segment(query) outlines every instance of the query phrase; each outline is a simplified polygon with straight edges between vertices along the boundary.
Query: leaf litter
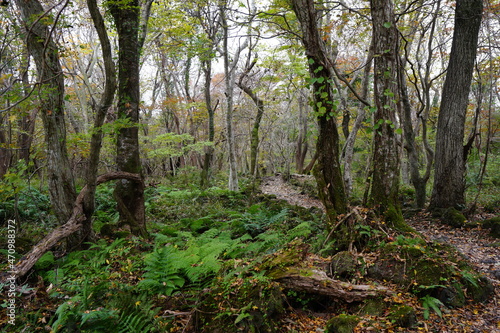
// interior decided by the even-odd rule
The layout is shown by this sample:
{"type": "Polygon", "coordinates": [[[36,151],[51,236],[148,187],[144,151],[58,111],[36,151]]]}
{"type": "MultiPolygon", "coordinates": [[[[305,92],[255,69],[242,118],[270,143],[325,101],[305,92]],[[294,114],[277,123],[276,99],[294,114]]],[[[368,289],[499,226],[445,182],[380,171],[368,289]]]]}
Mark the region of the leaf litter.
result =
{"type": "MultiPolygon", "coordinates": [[[[364,316],[353,332],[431,332],[450,333],[454,332],[475,333],[500,333],[500,241],[490,236],[489,231],[478,226],[471,227],[467,225],[462,228],[454,228],[440,223],[431,217],[430,213],[423,211],[408,219],[407,223],[423,236],[428,241],[439,242],[454,246],[474,268],[483,273],[492,283],[495,289],[493,296],[484,303],[474,303],[468,302],[465,306],[458,308],[444,308],[441,318],[432,312],[427,320],[423,318],[423,309],[417,298],[413,295],[399,292],[397,297],[404,303],[414,307],[417,311],[419,324],[414,328],[398,328],[381,318],[364,316]]],[[[282,327],[278,332],[323,332],[328,318],[347,310],[345,306],[333,309],[331,313],[309,311],[290,308],[288,313],[282,321],[282,327]]],[[[290,204],[308,208],[315,207],[324,210],[321,201],[304,193],[301,189],[284,181],[282,175],[277,175],[264,178],[261,187],[262,193],[275,196],[279,200],[285,200],[290,204]]],[[[472,221],[479,221],[490,217],[480,213],[470,219],[472,226],[472,221]]],[[[399,287],[392,285],[395,289],[399,287]]]]}

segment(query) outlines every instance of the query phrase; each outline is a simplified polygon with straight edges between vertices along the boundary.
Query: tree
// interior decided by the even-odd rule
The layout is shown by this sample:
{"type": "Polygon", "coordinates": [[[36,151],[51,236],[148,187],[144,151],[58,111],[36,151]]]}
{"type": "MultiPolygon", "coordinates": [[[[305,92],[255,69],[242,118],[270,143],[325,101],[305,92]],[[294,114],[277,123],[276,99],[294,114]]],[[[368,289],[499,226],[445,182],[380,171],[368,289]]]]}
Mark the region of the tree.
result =
{"type": "Polygon", "coordinates": [[[240,54],[247,46],[248,42],[246,41],[239,45],[233,56],[232,60],[229,53],[229,37],[230,28],[228,24],[228,8],[224,7],[229,3],[227,2],[219,6],[222,29],[223,33],[222,46],[221,52],[223,55],[225,82],[226,108],[226,136],[229,160],[229,177],[228,188],[232,191],[238,191],[239,187],[238,183],[237,166],[235,141],[233,129],[233,117],[234,107],[233,105],[235,81],[235,74],[240,54]]]}
{"type": "Polygon", "coordinates": [[[430,209],[454,207],[462,210],[465,205],[465,165],[466,159],[463,144],[465,129],[465,119],[478,43],[478,35],[481,23],[483,4],[483,0],[457,0],[456,4],[454,30],[449,62],[446,77],[443,88],[437,126],[435,170],[433,188],[430,205],[430,209]]]}
{"type": "Polygon", "coordinates": [[[82,209],[86,219],[82,223],[82,235],[80,236],[82,241],[92,235],[92,217],[95,207],[95,193],[97,185],[97,179],[99,160],[103,137],[102,126],[108,111],[113,102],[116,88],[116,75],[115,64],[112,57],[112,51],[111,46],[106,29],[103,18],[98,8],[96,0],[87,0],[87,5],[99,37],[101,45],[105,74],[105,87],[101,97],[97,103],[93,102],[92,105],[95,105],[95,114],[93,130],[91,136],[89,159],[85,175],[87,191],[83,197],[82,209]]]}
{"type": "Polygon", "coordinates": [[[336,106],[333,94],[333,83],[331,78],[334,73],[333,64],[327,53],[325,44],[317,25],[319,21],[313,0],[292,0],[291,4],[300,24],[302,34],[301,40],[305,48],[308,61],[313,93],[313,107],[317,116],[319,131],[317,142],[318,163],[315,168],[315,174],[318,184],[320,196],[326,208],[329,219],[332,223],[337,215],[347,211],[347,204],[339,158],[340,153],[339,144],[339,136],[336,121],[336,106]]]}
{"type": "Polygon", "coordinates": [[[238,87],[244,91],[252,100],[257,108],[257,112],[251,132],[250,145],[250,173],[253,177],[257,175],[257,162],[259,142],[259,131],[260,125],[265,109],[265,103],[263,99],[259,97],[255,91],[249,85],[245,80],[249,75],[252,69],[257,62],[257,58],[251,60],[251,52],[249,52],[247,60],[245,69],[241,75],[237,83],[238,87]]]}
{"type": "MultiPolygon", "coordinates": [[[[141,174],[141,163],[139,151],[138,132],[140,94],[139,83],[140,56],[144,35],[139,36],[141,12],[139,0],[131,0],[124,3],[120,1],[108,1],[109,10],[114,20],[118,35],[119,54],[118,59],[118,119],[129,121],[129,124],[120,129],[117,138],[117,168],[121,171],[137,174],[141,174]]],[[[147,236],[145,221],[144,190],[143,183],[121,179],[115,189],[115,196],[122,223],[129,225],[133,234],[147,236]]],[[[145,3],[144,13],[148,13],[151,1],[145,3]]]]}
{"type": "Polygon", "coordinates": [[[371,0],[371,10],[373,31],[374,65],[374,98],[376,109],[374,116],[374,140],[372,185],[370,197],[370,204],[378,207],[378,211],[393,223],[401,222],[402,218],[398,197],[400,172],[400,165],[401,151],[396,130],[398,123],[396,118],[399,96],[399,88],[397,82],[399,37],[394,12],[394,6],[392,0],[371,0]]]}
{"type": "Polygon", "coordinates": [[[52,21],[38,0],[29,1],[15,0],[16,4],[20,10],[23,27],[26,32],[26,40],[29,53],[34,60],[36,65],[39,84],[38,88],[40,108],[39,113],[42,119],[45,132],[45,138],[47,153],[47,167],[49,183],[49,188],[53,210],[60,223],[64,223],[70,218],[76,196],[75,186],[66,147],[66,128],[64,110],[64,78],[59,57],[59,51],[52,34],[55,30],[52,25],[58,23],[52,21]]]}
{"type": "MultiPolygon", "coordinates": [[[[195,16],[199,21],[205,35],[206,39],[204,46],[198,56],[204,76],[204,89],[203,89],[205,105],[208,113],[208,141],[213,143],[215,138],[215,113],[218,102],[214,107],[212,100],[211,92],[212,88],[212,74],[213,60],[215,56],[215,52],[220,40],[219,32],[221,27],[221,21],[219,17],[220,12],[208,1],[206,4],[198,6],[195,16]]],[[[207,146],[205,153],[201,176],[201,186],[206,187],[210,184],[211,172],[211,168],[214,152],[213,146],[207,146]]]]}
{"type": "Polygon", "coordinates": [[[431,78],[434,48],[433,43],[435,38],[439,13],[441,9],[441,1],[439,0],[432,5],[436,8],[429,14],[430,18],[429,24],[417,16],[411,16],[408,20],[415,22],[403,38],[404,56],[400,55],[398,75],[402,105],[402,123],[405,143],[404,147],[407,153],[410,179],[415,190],[416,208],[424,208],[426,201],[426,186],[431,174],[434,156],[433,151],[428,140],[427,120],[431,109],[431,88],[434,80],[441,75],[431,78]],[[425,172],[422,176],[419,169],[420,163],[419,149],[416,138],[421,124],[421,136],[425,152],[426,162],[425,172]],[[418,78],[411,79],[405,67],[408,63],[412,66],[410,73],[414,73],[415,69],[409,58],[413,53],[418,66],[418,78]],[[410,96],[408,80],[417,89],[418,103],[413,103],[410,96]],[[413,105],[420,105],[414,115],[413,105]],[[413,116],[418,120],[414,126],[413,116]],[[421,56],[422,51],[427,52],[421,56]],[[415,49],[411,48],[416,43],[415,49]],[[418,38],[413,38],[418,34],[418,38]],[[424,42],[427,37],[427,43],[424,42]]]}

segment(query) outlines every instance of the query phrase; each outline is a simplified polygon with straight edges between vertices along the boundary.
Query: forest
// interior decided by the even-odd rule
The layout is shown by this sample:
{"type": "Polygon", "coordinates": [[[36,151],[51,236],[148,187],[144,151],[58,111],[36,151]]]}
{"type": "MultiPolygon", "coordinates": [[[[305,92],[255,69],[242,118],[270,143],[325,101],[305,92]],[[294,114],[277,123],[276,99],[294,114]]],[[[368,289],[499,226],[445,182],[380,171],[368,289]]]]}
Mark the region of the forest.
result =
{"type": "Polygon", "coordinates": [[[1,0],[0,11],[0,332],[328,332],[500,332],[500,39],[500,2],[496,0],[189,0],[1,0]]]}

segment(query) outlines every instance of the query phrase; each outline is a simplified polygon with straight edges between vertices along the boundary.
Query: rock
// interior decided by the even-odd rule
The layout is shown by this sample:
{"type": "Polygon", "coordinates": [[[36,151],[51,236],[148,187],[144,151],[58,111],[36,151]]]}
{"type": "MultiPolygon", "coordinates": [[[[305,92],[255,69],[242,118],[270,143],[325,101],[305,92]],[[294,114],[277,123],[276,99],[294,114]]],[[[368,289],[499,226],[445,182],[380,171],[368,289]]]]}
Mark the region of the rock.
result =
{"type": "Polygon", "coordinates": [[[357,259],[355,255],[348,251],[341,251],[334,255],[331,262],[330,267],[330,277],[339,277],[348,278],[353,276],[356,270],[357,263],[357,259]]]}
{"type": "Polygon", "coordinates": [[[396,324],[397,326],[405,328],[411,328],[417,324],[417,320],[415,310],[411,306],[403,305],[396,305],[391,308],[391,312],[388,316],[388,319],[396,324]]]}
{"type": "Polygon", "coordinates": [[[388,305],[382,298],[374,298],[372,299],[368,299],[366,300],[360,305],[359,310],[359,314],[361,315],[378,316],[382,315],[385,311],[387,309],[388,305]]]}
{"type": "Polygon", "coordinates": [[[457,228],[463,227],[465,224],[466,219],[464,215],[456,209],[452,207],[445,209],[441,217],[441,222],[447,225],[457,228]]]}
{"type": "Polygon", "coordinates": [[[360,320],[359,317],[352,315],[348,315],[342,314],[332,318],[328,321],[325,329],[325,333],[352,333],[360,320]]]}
{"type": "Polygon", "coordinates": [[[490,229],[490,234],[491,236],[496,238],[500,238],[500,217],[493,217],[495,218],[488,219],[483,221],[482,224],[484,228],[486,228],[490,229]]]}

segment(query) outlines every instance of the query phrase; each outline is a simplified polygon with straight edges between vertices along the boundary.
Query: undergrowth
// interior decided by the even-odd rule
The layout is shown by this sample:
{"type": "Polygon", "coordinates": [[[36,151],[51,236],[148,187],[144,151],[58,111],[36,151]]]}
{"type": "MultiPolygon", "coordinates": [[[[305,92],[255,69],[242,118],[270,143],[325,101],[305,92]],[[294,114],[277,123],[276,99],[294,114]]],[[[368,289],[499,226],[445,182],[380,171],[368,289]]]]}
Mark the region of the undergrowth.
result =
{"type": "MultiPolygon", "coordinates": [[[[147,190],[146,206],[152,238],[147,240],[133,238],[100,238],[96,243],[88,244],[88,249],[74,252],[59,258],[56,253],[48,252],[36,264],[32,283],[36,283],[44,293],[29,296],[39,298],[18,315],[16,320],[30,331],[45,330],[48,326],[54,332],[162,332],[170,330],[175,321],[175,317],[158,315],[158,305],[182,295],[206,304],[204,290],[218,288],[220,296],[232,294],[237,284],[240,290],[250,290],[266,280],[259,271],[248,268],[247,261],[259,262],[259,258],[276,251],[293,239],[302,238],[314,245],[317,234],[321,234],[321,218],[305,210],[271,202],[265,197],[255,199],[244,194],[231,192],[215,187],[206,190],[192,189],[177,189],[162,185],[147,190]],[[243,283],[238,282],[242,275],[254,277],[243,283]]],[[[95,228],[98,233],[106,224],[116,228],[117,215],[112,203],[112,186],[99,187],[96,198],[98,208],[95,215],[95,228]]],[[[231,318],[234,325],[249,325],[250,318],[256,318],[255,302],[250,301],[234,314],[220,314],[218,318],[231,318]]],[[[266,282],[262,292],[270,288],[270,282],[266,282]]]]}

